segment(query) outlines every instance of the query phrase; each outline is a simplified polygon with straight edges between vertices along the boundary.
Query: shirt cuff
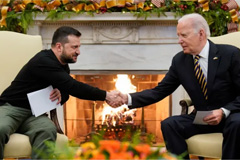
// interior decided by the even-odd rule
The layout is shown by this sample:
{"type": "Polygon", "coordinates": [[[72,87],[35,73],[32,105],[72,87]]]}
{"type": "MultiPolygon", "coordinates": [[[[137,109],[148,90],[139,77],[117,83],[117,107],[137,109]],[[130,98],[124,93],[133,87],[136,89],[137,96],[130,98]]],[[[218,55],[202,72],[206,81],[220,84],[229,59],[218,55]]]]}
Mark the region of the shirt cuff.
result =
{"type": "Polygon", "coordinates": [[[225,115],[225,117],[226,119],[229,115],[231,111],[227,109],[223,108],[221,108],[223,111],[225,115]]]}
{"type": "Polygon", "coordinates": [[[128,103],[127,104],[128,106],[132,106],[132,98],[129,93],[128,95],[127,93],[128,99],[128,103]]]}

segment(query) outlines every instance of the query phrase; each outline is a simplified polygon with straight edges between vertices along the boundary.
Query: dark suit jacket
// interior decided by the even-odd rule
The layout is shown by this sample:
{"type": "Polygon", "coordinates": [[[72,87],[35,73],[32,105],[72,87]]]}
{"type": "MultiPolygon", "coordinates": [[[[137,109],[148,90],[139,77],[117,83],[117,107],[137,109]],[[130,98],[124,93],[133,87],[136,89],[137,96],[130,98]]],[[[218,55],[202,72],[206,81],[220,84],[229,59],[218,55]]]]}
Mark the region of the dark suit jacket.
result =
{"type": "Polygon", "coordinates": [[[208,90],[208,100],[205,100],[203,95],[199,84],[194,74],[194,69],[193,56],[182,52],[180,52],[173,57],[172,63],[170,67],[168,72],[163,80],[154,88],[135,93],[130,94],[132,98],[132,105],[128,108],[136,108],[152,104],[157,102],[169,95],[177,89],[179,85],[183,86],[189,95],[193,102],[196,110],[210,110],[217,109],[223,107],[229,110],[234,111],[240,111],[240,50],[234,46],[226,45],[219,45],[212,43],[209,39],[210,47],[209,51],[208,70],[207,88],[208,90]]]}

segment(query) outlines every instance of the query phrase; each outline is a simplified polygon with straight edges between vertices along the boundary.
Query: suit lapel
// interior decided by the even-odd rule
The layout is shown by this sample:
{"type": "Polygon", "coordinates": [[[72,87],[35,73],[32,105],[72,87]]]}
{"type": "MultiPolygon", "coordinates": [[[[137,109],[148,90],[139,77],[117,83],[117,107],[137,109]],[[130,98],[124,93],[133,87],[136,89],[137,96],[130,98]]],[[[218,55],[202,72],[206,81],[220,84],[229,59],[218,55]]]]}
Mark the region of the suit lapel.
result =
{"type": "Polygon", "coordinates": [[[209,51],[208,68],[208,76],[207,81],[208,95],[208,97],[211,93],[214,81],[219,62],[220,62],[221,56],[216,53],[218,53],[218,49],[217,49],[215,44],[213,44],[209,39],[210,47],[209,51]]]}
{"type": "Polygon", "coordinates": [[[186,55],[185,63],[186,65],[186,73],[191,73],[188,75],[192,77],[189,78],[193,79],[194,83],[198,84],[199,85],[195,76],[194,67],[193,56],[191,55],[186,55]]]}

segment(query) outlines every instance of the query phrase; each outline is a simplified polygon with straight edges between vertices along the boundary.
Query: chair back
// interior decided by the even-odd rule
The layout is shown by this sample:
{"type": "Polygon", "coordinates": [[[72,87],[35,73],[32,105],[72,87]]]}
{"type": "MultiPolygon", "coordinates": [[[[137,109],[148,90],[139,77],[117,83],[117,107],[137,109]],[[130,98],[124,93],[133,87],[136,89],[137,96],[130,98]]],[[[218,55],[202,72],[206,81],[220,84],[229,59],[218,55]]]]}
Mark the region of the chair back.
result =
{"type": "Polygon", "coordinates": [[[215,37],[209,37],[209,39],[213,42],[217,44],[227,44],[235,46],[239,48],[240,48],[240,32],[233,32],[231,33],[215,37]]]}
{"type": "Polygon", "coordinates": [[[20,70],[24,65],[27,62],[38,52],[43,49],[42,45],[42,41],[41,36],[37,35],[28,35],[20,33],[8,31],[0,31],[0,61],[1,59],[0,66],[0,94],[8,87],[15,77],[20,70]]]}

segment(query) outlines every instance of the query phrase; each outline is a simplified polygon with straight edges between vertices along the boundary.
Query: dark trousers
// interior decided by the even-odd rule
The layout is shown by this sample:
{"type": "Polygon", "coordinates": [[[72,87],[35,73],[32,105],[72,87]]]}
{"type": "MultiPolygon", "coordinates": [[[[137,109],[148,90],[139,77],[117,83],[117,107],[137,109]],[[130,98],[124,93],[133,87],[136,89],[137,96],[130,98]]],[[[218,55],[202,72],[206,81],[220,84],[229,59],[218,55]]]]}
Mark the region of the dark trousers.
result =
{"type": "Polygon", "coordinates": [[[225,119],[223,119],[219,125],[197,125],[193,124],[193,119],[194,121],[195,116],[194,114],[186,115],[173,116],[168,118],[161,122],[161,127],[163,135],[164,140],[166,144],[167,149],[172,153],[179,155],[185,155],[184,158],[188,160],[189,157],[187,153],[187,143],[186,145],[185,139],[187,139],[194,135],[198,134],[207,133],[211,133],[222,132],[224,138],[222,148],[222,159],[240,159],[240,151],[239,153],[240,147],[240,113],[232,113],[225,119]]]}
{"type": "Polygon", "coordinates": [[[4,158],[3,152],[4,154],[4,145],[8,142],[9,138],[10,135],[16,132],[27,135],[29,137],[30,143],[32,146],[32,153],[31,158],[34,159],[38,159],[48,154],[51,154],[52,151],[47,147],[45,143],[46,141],[50,141],[55,142],[56,140],[56,128],[54,124],[48,117],[44,115],[38,117],[32,116],[31,110],[26,109],[12,106],[10,104],[6,104],[2,106],[0,106],[0,159],[4,158]]]}

